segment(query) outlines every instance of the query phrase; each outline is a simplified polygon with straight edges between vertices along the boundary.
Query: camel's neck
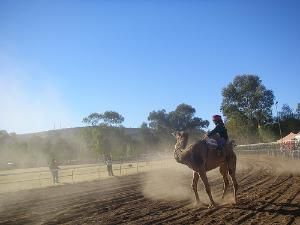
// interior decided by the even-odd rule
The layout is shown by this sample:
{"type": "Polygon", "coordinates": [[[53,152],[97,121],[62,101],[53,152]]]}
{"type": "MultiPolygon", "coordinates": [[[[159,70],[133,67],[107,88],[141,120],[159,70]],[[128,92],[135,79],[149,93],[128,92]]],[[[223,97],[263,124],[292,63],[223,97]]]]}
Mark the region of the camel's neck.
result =
{"type": "Polygon", "coordinates": [[[183,163],[183,159],[182,156],[187,144],[187,140],[181,140],[177,141],[177,142],[175,146],[174,155],[175,160],[180,163],[183,163]]]}

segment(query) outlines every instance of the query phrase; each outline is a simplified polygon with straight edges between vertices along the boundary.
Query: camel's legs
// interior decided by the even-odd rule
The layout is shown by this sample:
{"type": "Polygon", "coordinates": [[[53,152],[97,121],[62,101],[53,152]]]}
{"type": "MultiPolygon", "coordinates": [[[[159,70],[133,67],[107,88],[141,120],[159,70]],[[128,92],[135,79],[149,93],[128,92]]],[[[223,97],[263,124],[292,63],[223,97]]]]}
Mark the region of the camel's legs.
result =
{"type": "Polygon", "coordinates": [[[223,190],[222,199],[223,199],[225,195],[228,188],[229,183],[228,176],[228,171],[227,164],[224,164],[220,166],[220,173],[222,174],[224,183],[223,186],[223,190]]]}
{"type": "Polygon", "coordinates": [[[215,203],[212,197],[211,192],[210,186],[208,180],[205,169],[203,168],[199,170],[199,174],[205,187],[205,189],[209,197],[211,203],[209,207],[211,207],[215,205],[215,203]]]}
{"type": "Polygon", "coordinates": [[[236,170],[236,156],[235,153],[232,157],[232,158],[229,163],[228,168],[229,166],[229,174],[231,177],[231,178],[233,185],[233,190],[235,204],[236,202],[237,204],[236,193],[238,189],[238,184],[235,176],[236,170]]]}
{"type": "Polygon", "coordinates": [[[197,189],[197,185],[199,178],[199,174],[197,172],[193,171],[193,176],[192,187],[195,194],[196,200],[198,204],[200,201],[197,189]]]}

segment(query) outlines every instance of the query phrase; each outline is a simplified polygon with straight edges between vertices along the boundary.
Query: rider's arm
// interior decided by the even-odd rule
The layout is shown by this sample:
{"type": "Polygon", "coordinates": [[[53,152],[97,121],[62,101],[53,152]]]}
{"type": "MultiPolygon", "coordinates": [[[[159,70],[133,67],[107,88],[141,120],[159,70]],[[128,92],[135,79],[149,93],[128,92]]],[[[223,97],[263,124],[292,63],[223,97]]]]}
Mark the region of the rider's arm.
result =
{"type": "Polygon", "coordinates": [[[210,137],[216,134],[216,132],[217,134],[219,130],[217,125],[212,131],[208,132],[207,136],[210,137]]]}

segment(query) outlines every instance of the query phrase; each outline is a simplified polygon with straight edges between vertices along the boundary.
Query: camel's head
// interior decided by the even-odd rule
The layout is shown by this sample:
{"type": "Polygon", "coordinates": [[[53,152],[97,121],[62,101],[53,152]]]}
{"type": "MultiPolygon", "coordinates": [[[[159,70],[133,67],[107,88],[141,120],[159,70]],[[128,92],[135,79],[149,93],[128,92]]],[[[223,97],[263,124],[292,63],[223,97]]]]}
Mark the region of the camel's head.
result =
{"type": "Polygon", "coordinates": [[[188,140],[188,133],[184,132],[174,132],[173,135],[176,139],[175,149],[174,152],[174,156],[175,160],[179,163],[183,163],[182,160],[182,155],[183,151],[186,147],[188,140]]]}
{"type": "Polygon", "coordinates": [[[174,137],[175,135],[176,141],[175,149],[177,147],[181,148],[185,148],[187,144],[188,140],[188,133],[183,131],[179,131],[181,132],[174,132],[173,135],[174,137]]]}

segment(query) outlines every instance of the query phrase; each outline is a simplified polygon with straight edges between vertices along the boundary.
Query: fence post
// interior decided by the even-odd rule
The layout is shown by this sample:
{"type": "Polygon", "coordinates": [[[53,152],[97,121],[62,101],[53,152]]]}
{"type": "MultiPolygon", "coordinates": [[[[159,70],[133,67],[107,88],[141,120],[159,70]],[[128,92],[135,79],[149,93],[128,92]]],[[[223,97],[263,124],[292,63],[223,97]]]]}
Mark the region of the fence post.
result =
{"type": "Polygon", "coordinates": [[[72,183],[74,183],[74,169],[72,169],[72,183]]]}
{"type": "Polygon", "coordinates": [[[41,183],[40,176],[41,178],[41,173],[39,173],[39,184],[41,188],[41,183]]]}
{"type": "Polygon", "coordinates": [[[137,167],[137,174],[139,172],[138,167],[138,158],[136,163],[137,167]]]}
{"type": "Polygon", "coordinates": [[[121,175],[122,164],[122,160],[120,163],[120,177],[121,175]]]}

